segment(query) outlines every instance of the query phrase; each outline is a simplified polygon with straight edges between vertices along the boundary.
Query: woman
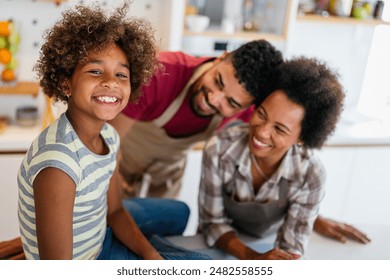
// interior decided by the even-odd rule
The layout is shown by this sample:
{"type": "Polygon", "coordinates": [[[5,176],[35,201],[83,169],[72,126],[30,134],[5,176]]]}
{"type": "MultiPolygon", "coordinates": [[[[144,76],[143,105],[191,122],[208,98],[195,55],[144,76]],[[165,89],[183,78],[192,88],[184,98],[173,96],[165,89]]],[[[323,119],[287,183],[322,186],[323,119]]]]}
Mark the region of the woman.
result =
{"type": "Polygon", "coordinates": [[[302,256],[319,210],[319,205],[324,195],[325,170],[313,151],[322,147],[327,138],[334,130],[343,107],[344,93],[336,74],[325,65],[314,59],[300,58],[283,63],[279,69],[279,75],[271,92],[255,111],[249,123],[234,126],[213,137],[206,145],[203,160],[199,199],[200,227],[209,246],[215,246],[240,259],[296,259],[302,256]],[[272,231],[273,227],[278,227],[275,248],[265,253],[257,252],[245,245],[236,234],[236,230],[260,237],[272,231]]]}

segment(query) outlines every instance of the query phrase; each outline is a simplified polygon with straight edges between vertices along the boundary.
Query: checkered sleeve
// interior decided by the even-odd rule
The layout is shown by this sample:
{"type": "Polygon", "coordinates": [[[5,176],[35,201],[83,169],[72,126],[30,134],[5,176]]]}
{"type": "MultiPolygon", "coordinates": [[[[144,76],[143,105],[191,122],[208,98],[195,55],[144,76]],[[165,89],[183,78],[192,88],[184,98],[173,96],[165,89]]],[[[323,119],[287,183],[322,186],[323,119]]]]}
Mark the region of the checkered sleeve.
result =
{"type": "Polygon", "coordinates": [[[226,215],[224,210],[223,195],[223,171],[220,165],[219,152],[221,144],[220,140],[216,135],[207,142],[204,150],[202,162],[202,168],[200,185],[198,203],[199,208],[200,228],[208,246],[212,247],[221,236],[230,231],[234,231],[234,229],[230,226],[228,217],[226,215]]]}
{"type": "Polygon", "coordinates": [[[276,245],[281,248],[292,253],[303,255],[313,228],[314,222],[318,215],[320,203],[324,196],[325,170],[320,161],[316,159],[312,159],[308,167],[300,169],[298,165],[297,170],[297,174],[301,172],[304,178],[303,182],[300,180],[294,181],[290,187],[293,190],[289,199],[290,205],[286,218],[278,233],[276,245]]]}

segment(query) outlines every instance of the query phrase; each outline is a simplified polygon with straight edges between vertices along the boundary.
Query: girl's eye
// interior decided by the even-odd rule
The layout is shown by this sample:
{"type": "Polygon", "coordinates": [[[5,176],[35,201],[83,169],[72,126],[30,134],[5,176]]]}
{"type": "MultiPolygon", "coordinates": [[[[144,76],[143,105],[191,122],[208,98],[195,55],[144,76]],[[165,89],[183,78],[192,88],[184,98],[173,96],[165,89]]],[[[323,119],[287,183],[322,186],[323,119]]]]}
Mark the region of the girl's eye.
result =
{"type": "Polygon", "coordinates": [[[127,78],[127,75],[126,75],[122,73],[118,73],[117,76],[117,77],[125,79],[127,78]]]}
{"type": "Polygon", "coordinates": [[[94,69],[87,72],[89,72],[89,73],[97,75],[101,75],[102,73],[102,71],[94,69]]]}

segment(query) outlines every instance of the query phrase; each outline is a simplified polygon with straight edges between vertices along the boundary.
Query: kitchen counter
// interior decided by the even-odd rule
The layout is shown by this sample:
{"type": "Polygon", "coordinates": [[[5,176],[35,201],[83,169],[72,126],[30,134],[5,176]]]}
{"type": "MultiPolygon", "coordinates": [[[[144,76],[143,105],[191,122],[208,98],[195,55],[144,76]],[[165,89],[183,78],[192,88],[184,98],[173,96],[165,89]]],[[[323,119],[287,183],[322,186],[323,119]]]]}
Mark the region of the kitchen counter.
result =
{"type": "Polygon", "coordinates": [[[42,127],[40,121],[36,126],[30,127],[24,127],[13,125],[9,125],[1,135],[0,133],[0,153],[4,153],[23,152],[27,151],[30,146],[32,142],[38,135],[41,131],[42,127]]]}
{"type": "MultiPolygon", "coordinates": [[[[371,237],[372,241],[367,244],[361,244],[357,242],[349,240],[344,244],[332,239],[321,236],[315,232],[311,236],[307,247],[307,251],[303,259],[306,260],[389,260],[390,258],[388,237],[390,233],[390,224],[381,225],[375,224],[357,224],[356,226],[364,231],[371,237]]],[[[202,236],[200,234],[193,236],[172,236],[167,239],[177,245],[188,249],[202,252],[209,255],[213,258],[218,260],[229,259],[233,260],[234,258],[217,249],[211,248],[207,248],[202,236]]],[[[245,235],[241,235],[241,239],[250,247],[259,252],[264,252],[272,249],[276,235],[270,235],[262,239],[253,238],[245,235]]]]}
{"type": "Polygon", "coordinates": [[[328,139],[326,146],[332,147],[353,146],[390,146],[390,124],[383,121],[377,120],[369,120],[357,122],[348,122],[344,120],[339,123],[334,134],[328,139]]]}
{"type": "MultiPolygon", "coordinates": [[[[331,147],[336,147],[373,146],[390,146],[390,124],[383,121],[372,119],[365,119],[358,121],[350,121],[347,119],[343,119],[339,124],[334,135],[327,142],[326,146],[331,147]]],[[[27,151],[30,145],[42,130],[40,121],[39,124],[33,127],[22,127],[14,125],[9,125],[6,129],[0,136],[0,153],[20,152],[27,151]]],[[[199,149],[203,145],[198,145],[195,149],[199,149]]]]}

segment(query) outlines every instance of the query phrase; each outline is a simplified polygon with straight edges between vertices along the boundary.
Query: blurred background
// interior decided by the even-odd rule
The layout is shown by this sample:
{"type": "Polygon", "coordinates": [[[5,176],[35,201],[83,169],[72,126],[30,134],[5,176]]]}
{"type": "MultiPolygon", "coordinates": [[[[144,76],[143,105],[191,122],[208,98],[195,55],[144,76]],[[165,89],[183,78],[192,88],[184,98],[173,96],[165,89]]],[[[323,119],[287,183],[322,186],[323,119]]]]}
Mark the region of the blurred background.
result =
{"type": "MultiPolygon", "coordinates": [[[[390,195],[390,179],[386,176],[390,157],[390,81],[389,77],[390,59],[390,0],[378,1],[272,0],[133,0],[131,7],[132,15],[148,19],[156,29],[156,36],[160,50],[183,51],[194,55],[217,56],[224,52],[233,50],[249,40],[267,39],[283,52],[286,58],[302,55],[319,58],[338,71],[347,96],[345,109],[336,131],[320,154],[326,166],[328,175],[327,185],[328,191],[321,212],[329,216],[350,221],[375,236],[376,232],[370,225],[389,226],[390,212],[387,200],[390,195]]],[[[108,9],[121,5],[121,0],[106,1],[74,0],[0,0],[0,237],[0,241],[18,235],[16,212],[17,193],[16,173],[23,155],[36,135],[61,112],[66,109],[63,105],[54,105],[41,94],[33,68],[43,41],[43,32],[59,18],[63,10],[76,4],[89,4],[98,1],[108,9]]],[[[191,221],[186,231],[187,235],[194,234],[197,226],[197,211],[196,200],[200,169],[201,151],[195,150],[190,152],[182,193],[179,198],[189,203],[192,209],[191,221]]]]}

